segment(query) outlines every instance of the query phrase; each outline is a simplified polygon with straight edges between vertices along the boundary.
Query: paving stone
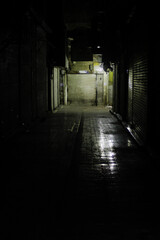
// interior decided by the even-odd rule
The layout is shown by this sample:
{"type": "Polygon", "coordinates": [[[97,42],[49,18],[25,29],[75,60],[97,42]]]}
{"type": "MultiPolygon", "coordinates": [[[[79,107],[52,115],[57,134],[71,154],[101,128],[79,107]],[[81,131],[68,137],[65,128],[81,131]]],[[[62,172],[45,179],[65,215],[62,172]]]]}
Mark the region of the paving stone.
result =
{"type": "Polygon", "coordinates": [[[143,149],[138,146],[132,138],[113,115],[104,107],[99,107],[77,106],[70,105],[62,108],[54,114],[50,114],[45,121],[36,125],[28,132],[21,132],[12,137],[3,147],[2,155],[3,157],[1,174],[3,185],[3,193],[4,199],[2,209],[4,214],[1,214],[3,221],[4,239],[34,239],[74,239],[117,240],[121,239],[126,240],[131,239],[138,240],[157,239],[157,230],[155,218],[155,213],[158,209],[157,204],[157,175],[150,159],[143,149]]]}

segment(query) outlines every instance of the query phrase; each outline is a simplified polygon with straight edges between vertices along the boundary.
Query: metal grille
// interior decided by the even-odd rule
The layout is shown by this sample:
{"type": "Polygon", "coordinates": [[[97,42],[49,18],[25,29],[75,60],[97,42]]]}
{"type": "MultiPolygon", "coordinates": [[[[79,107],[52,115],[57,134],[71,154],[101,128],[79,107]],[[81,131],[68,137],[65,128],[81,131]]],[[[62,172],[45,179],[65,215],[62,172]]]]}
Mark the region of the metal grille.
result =
{"type": "Polygon", "coordinates": [[[146,138],[147,126],[147,114],[148,88],[148,61],[147,56],[142,56],[138,58],[137,58],[134,63],[133,66],[133,89],[132,94],[133,94],[132,98],[133,104],[132,109],[133,107],[133,122],[135,126],[135,130],[143,142],[145,142],[146,138]]]}
{"type": "Polygon", "coordinates": [[[133,112],[133,67],[130,67],[129,69],[129,73],[128,77],[129,75],[128,82],[128,122],[132,124],[133,118],[132,114],[133,112]]]}

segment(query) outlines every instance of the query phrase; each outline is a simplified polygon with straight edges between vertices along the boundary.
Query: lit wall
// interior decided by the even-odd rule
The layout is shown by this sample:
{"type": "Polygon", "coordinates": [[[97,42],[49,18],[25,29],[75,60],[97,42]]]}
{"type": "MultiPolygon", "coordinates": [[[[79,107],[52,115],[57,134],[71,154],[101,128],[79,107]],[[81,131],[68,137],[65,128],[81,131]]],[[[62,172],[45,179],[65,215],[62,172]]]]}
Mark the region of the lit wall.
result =
{"type": "Polygon", "coordinates": [[[85,103],[91,105],[95,105],[96,97],[96,81],[95,74],[68,74],[68,102],[71,103],[77,103],[81,104],[85,103]]]}
{"type": "Polygon", "coordinates": [[[93,62],[91,61],[74,61],[72,62],[71,71],[69,72],[74,73],[78,73],[82,71],[86,72],[87,73],[92,73],[93,71],[92,72],[93,68],[93,62]]]}

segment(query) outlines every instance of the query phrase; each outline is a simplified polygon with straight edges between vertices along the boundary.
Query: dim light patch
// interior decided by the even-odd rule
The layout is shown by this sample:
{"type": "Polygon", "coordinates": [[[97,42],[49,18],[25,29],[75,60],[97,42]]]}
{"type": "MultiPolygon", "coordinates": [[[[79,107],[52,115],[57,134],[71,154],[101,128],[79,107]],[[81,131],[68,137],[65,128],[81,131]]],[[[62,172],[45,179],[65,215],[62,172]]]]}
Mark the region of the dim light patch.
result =
{"type": "Polygon", "coordinates": [[[84,70],[80,70],[79,73],[85,74],[88,73],[88,72],[84,70]]]}

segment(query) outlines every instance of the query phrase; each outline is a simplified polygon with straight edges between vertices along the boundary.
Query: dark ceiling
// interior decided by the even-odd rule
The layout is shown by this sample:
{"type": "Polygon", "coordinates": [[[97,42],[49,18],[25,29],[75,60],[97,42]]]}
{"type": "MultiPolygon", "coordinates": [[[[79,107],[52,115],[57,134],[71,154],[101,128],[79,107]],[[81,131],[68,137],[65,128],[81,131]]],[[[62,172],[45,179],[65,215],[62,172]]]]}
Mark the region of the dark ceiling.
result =
{"type": "MultiPolygon", "coordinates": [[[[67,32],[67,36],[74,39],[73,44],[74,49],[79,48],[82,50],[82,55],[90,49],[90,51],[95,52],[108,52],[109,59],[111,56],[111,51],[113,56],[115,54],[113,48],[117,43],[120,34],[133,16],[137,5],[137,1],[135,0],[126,1],[124,0],[121,1],[117,0],[101,0],[97,1],[93,0],[92,1],[86,0],[79,1],[67,0],[63,0],[64,8],[64,21],[66,28],[67,32]]],[[[81,55],[80,58],[81,61],[81,55]]]]}
{"type": "MultiPolygon", "coordinates": [[[[122,41],[126,33],[126,29],[131,25],[137,12],[142,20],[146,10],[146,2],[139,0],[97,0],[60,0],[56,1],[34,0],[28,0],[20,1],[13,0],[9,2],[7,0],[0,9],[1,25],[2,25],[1,30],[6,31],[6,22],[11,29],[19,24],[19,15],[24,15],[27,9],[31,6],[38,10],[38,14],[45,18],[48,25],[52,30],[53,34],[51,41],[57,50],[57,57],[59,57],[61,49],[64,44],[65,37],[75,39],[72,43],[72,48],[75,52],[74,57],[79,56],[80,60],[90,58],[91,53],[102,52],[105,58],[111,60],[117,57],[121,47],[126,43],[122,41]],[[76,54],[76,49],[78,50],[76,54]]],[[[150,4],[148,1],[149,8],[150,10],[150,4]]]]}

